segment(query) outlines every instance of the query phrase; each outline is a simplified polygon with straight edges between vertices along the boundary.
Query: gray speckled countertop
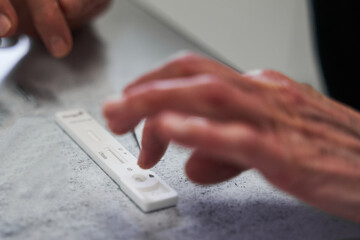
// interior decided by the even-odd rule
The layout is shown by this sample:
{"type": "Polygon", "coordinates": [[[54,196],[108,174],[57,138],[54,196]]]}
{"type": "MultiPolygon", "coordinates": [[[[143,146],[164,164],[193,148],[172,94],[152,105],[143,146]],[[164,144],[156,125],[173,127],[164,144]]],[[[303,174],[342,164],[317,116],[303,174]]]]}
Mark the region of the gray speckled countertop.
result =
{"type": "MultiPolygon", "coordinates": [[[[183,172],[183,164],[190,152],[172,145],[165,157],[153,170],[179,192],[179,204],[175,207],[147,214],[140,211],[121,191],[118,186],[53,122],[55,111],[78,107],[86,108],[102,125],[101,105],[106,96],[117,94],[133,78],[180,49],[199,51],[196,47],[131,3],[116,0],[110,11],[95,23],[93,27],[76,32],[74,53],[64,60],[51,59],[39,43],[33,43],[28,54],[7,77],[0,89],[0,239],[181,239],[348,239],[360,237],[360,225],[322,213],[273,188],[255,171],[249,171],[225,183],[213,186],[198,186],[188,181],[183,172]],[[23,90],[24,94],[19,94],[19,87],[23,90]]],[[[132,134],[115,137],[136,156],[139,152],[132,134]]]]}

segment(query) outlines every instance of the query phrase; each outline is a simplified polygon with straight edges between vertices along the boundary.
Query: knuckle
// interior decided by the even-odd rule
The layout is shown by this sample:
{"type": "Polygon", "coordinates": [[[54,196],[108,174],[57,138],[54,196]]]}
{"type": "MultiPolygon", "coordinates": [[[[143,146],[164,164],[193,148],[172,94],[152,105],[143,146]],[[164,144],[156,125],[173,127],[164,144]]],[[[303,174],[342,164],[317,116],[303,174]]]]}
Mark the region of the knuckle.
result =
{"type": "Polygon", "coordinates": [[[204,82],[203,86],[202,97],[207,105],[213,107],[211,108],[220,109],[227,106],[229,103],[230,105],[229,97],[229,93],[230,89],[229,88],[225,83],[221,82],[219,78],[216,76],[208,74],[204,74],[204,75],[199,76],[199,79],[203,80],[204,82]]]}
{"type": "Polygon", "coordinates": [[[244,74],[244,75],[251,76],[259,76],[263,75],[265,70],[263,69],[256,69],[249,71],[245,73],[244,74]]]}
{"type": "Polygon", "coordinates": [[[306,102],[306,99],[304,95],[296,85],[292,85],[286,84],[287,85],[282,85],[279,90],[280,92],[280,97],[282,100],[282,104],[289,106],[290,108],[303,106],[306,102]]]}
{"type": "Polygon", "coordinates": [[[186,50],[182,50],[177,52],[170,58],[174,60],[175,60],[184,58],[192,56],[195,56],[196,54],[190,51],[186,50]]]}
{"type": "Polygon", "coordinates": [[[294,83],[294,81],[287,76],[280,72],[270,69],[266,69],[262,70],[259,70],[257,75],[263,79],[265,79],[270,82],[277,83],[277,85],[295,84],[294,83]]]}
{"type": "Polygon", "coordinates": [[[301,83],[300,85],[303,89],[305,91],[311,93],[316,92],[316,91],[310,84],[306,83],[301,83]]]}
{"type": "Polygon", "coordinates": [[[246,73],[248,75],[253,76],[257,76],[265,78],[267,78],[271,79],[279,75],[280,73],[274,70],[270,69],[256,69],[246,73]]]}
{"type": "Polygon", "coordinates": [[[184,53],[176,59],[180,61],[192,62],[196,61],[200,59],[200,56],[192,52],[186,52],[184,53]]]}
{"type": "Polygon", "coordinates": [[[270,78],[281,79],[290,79],[287,76],[282,73],[272,69],[263,69],[261,74],[265,76],[270,78]]]}
{"type": "Polygon", "coordinates": [[[198,75],[197,78],[199,81],[203,81],[205,90],[209,93],[212,94],[218,94],[223,92],[227,86],[218,76],[211,74],[200,74],[202,75],[198,75]]]}
{"type": "Polygon", "coordinates": [[[279,72],[271,69],[262,69],[261,72],[261,74],[266,75],[270,75],[268,76],[280,74],[279,72]]]}
{"type": "Polygon", "coordinates": [[[198,55],[194,53],[190,52],[185,52],[187,53],[183,53],[172,61],[170,64],[171,67],[177,69],[183,74],[187,75],[197,71],[199,64],[198,64],[201,59],[202,58],[198,55]]]}

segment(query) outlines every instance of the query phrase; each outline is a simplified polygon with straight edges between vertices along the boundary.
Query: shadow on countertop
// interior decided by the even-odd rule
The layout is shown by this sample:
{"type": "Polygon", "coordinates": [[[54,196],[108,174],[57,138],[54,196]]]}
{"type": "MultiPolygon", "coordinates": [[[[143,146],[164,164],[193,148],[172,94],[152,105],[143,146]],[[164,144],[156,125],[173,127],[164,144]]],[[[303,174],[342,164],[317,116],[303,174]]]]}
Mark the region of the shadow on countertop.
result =
{"type": "Polygon", "coordinates": [[[6,82],[8,87],[12,87],[24,94],[32,97],[39,101],[56,102],[59,92],[74,88],[78,88],[90,84],[95,81],[99,80],[98,75],[102,73],[102,68],[105,63],[104,53],[103,48],[104,46],[91,26],[87,26],[74,33],[74,46],[71,54],[63,59],[53,58],[47,51],[44,46],[40,41],[32,41],[30,50],[26,56],[21,60],[7,77],[6,82]]]}

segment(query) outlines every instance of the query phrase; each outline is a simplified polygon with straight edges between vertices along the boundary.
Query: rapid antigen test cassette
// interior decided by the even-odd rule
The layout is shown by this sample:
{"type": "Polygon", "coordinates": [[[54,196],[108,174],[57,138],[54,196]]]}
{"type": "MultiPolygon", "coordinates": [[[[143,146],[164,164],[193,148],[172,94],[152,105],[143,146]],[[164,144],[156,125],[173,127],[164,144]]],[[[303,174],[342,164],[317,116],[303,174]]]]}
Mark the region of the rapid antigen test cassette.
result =
{"type": "Polygon", "coordinates": [[[56,113],[56,119],[58,123],[69,136],[97,163],[120,187],[123,192],[145,212],[152,211],[176,205],[178,198],[178,193],[151,171],[142,169],[137,164],[137,159],[129,152],[107,131],[98,123],[83,109],[75,109],[56,113]]]}

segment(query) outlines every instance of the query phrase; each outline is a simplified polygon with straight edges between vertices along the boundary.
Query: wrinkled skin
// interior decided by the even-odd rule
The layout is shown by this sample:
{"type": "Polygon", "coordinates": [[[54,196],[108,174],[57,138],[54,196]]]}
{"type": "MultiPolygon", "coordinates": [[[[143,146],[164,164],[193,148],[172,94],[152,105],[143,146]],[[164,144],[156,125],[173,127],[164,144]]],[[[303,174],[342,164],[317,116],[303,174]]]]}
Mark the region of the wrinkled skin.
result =
{"type": "Polygon", "coordinates": [[[83,25],[92,19],[104,10],[109,4],[111,0],[0,0],[0,16],[6,16],[11,28],[7,29],[8,24],[2,23],[0,18],[0,37],[9,37],[18,34],[24,33],[33,36],[39,36],[42,40],[49,51],[54,57],[60,58],[66,56],[71,50],[73,42],[71,31],[83,25]]]}
{"type": "Polygon", "coordinates": [[[257,169],[274,185],[308,203],[330,213],[360,222],[360,114],[320,94],[307,85],[298,83],[280,73],[270,70],[259,71],[246,74],[242,74],[212,60],[192,54],[185,54],[142,76],[126,88],[121,99],[107,103],[103,110],[109,127],[114,133],[123,134],[133,129],[142,118],[147,118],[143,134],[142,147],[138,163],[143,169],[151,168],[160,160],[170,141],[195,149],[185,166],[186,173],[191,180],[200,184],[212,184],[227,180],[250,168],[257,169]]]}

